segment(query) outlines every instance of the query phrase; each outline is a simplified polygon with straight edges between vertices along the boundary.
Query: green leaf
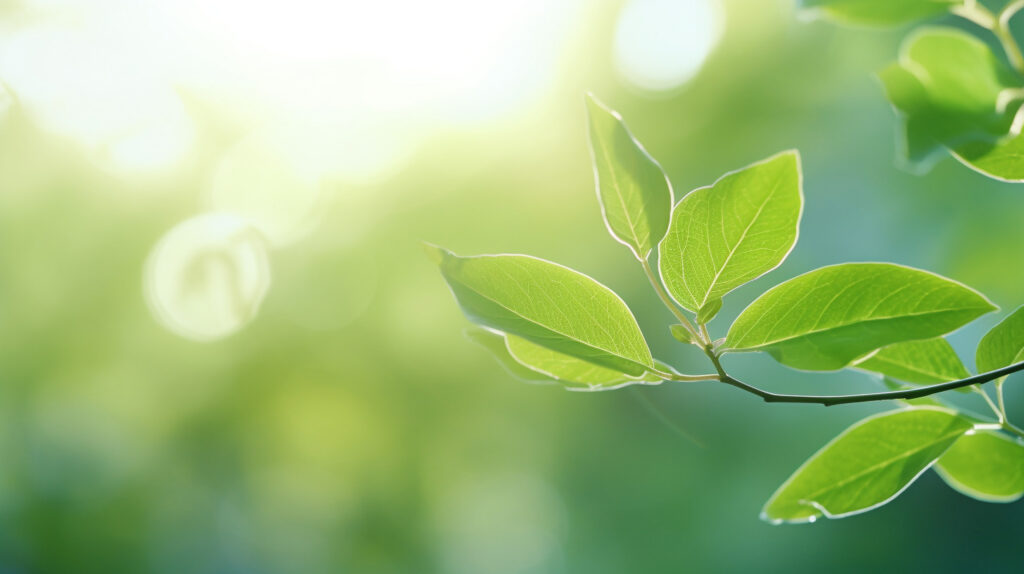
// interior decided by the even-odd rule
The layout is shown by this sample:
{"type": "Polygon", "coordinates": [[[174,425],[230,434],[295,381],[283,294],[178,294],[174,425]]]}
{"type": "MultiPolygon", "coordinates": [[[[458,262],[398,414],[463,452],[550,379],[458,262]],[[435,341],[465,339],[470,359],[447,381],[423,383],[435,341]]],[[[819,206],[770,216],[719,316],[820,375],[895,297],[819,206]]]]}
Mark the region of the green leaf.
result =
{"type": "Polygon", "coordinates": [[[967,378],[970,374],[950,344],[943,338],[937,338],[904,342],[888,346],[856,363],[857,368],[877,373],[907,382],[919,384],[934,384],[967,378]]]}
{"type": "Polygon", "coordinates": [[[987,372],[1011,365],[1024,359],[1024,307],[1020,307],[991,329],[980,341],[976,351],[976,367],[979,372],[987,372]]]}
{"type": "MultiPolygon", "coordinates": [[[[933,395],[931,396],[921,397],[914,399],[896,399],[895,403],[907,406],[923,406],[950,407],[933,395]]],[[[904,383],[883,376],[882,381],[885,387],[891,391],[900,391],[918,388],[918,386],[904,383]]]]}
{"type": "Polygon", "coordinates": [[[698,324],[705,325],[713,319],[721,309],[723,303],[721,298],[717,298],[709,301],[704,305],[700,309],[697,313],[696,318],[698,324]]]}
{"type": "Polygon", "coordinates": [[[837,370],[878,348],[905,341],[936,337],[951,332],[996,307],[979,293],[959,283],[931,273],[889,263],[849,263],[825,267],[794,278],[771,289],[748,306],[734,322],[727,335],[724,351],[766,351],[781,363],[795,368],[810,370],[837,370]]]}
{"type": "MultiPolygon", "coordinates": [[[[488,350],[513,377],[528,383],[560,383],[574,390],[609,390],[632,384],[657,384],[663,380],[657,375],[648,372],[638,379],[536,345],[521,338],[480,327],[466,329],[466,337],[488,350]]],[[[664,372],[671,372],[672,368],[656,360],[655,365],[664,372]]]]}
{"type": "Polygon", "coordinates": [[[649,373],[640,380],[620,372],[585,361],[541,346],[514,335],[506,335],[507,350],[512,358],[527,367],[564,383],[584,385],[589,388],[608,388],[643,382],[659,382],[659,378],[649,373]]]}
{"type": "Polygon", "coordinates": [[[912,35],[903,45],[898,63],[892,64],[879,74],[890,100],[903,119],[903,153],[911,165],[926,169],[947,149],[961,162],[992,177],[1018,180],[1024,173],[1012,151],[1023,145],[1015,140],[1019,129],[1013,126],[1014,113],[1019,105],[1012,96],[1022,83],[985,43],[964,32],[949,28],[929,28],[912,35]]]}
{"type": "Polygon", "coordinates": [[[951,154],[964,165],[982,174],[994,179],[1015,183],[1024,182],[1024,164],[1021,160],[1024,155],[1024,135],[1012,135],[992,141],[986,140],[971,141],[960,144],[951,150],[951,154]]]}
{"type": "Polygon", "coordinates": [[[774,493],[762,511],[762,518],[775,523],[810,522],[821,516],[839,518],[867,511],[886,503],[896,497],[971,427],[972,423],[945,409],[921,407],[889,412],[867,418],[850,427],[810,458],[774,493]]]}
{"type": "Polygon", "coordinates": [[[949,12],[952,8],[964,5],[964,0],[801,0],[801,7],[806,11],[840,23],[867,26],[892,26],[904,24],[949,12]]]}
{"type": "Polygon", "coordinates": [[[589,93],[586,99],[588,112],[590,141],[597,193],[606,225],[614,238],[628,247],[639,260],[646,260],[654,246],[662,239],[668,227],[674,199],[670,182],[660,166],[631,134],[618,114],[605,106],[589,93]]]}
{"type": "Polygon", "coordinates": [[[675,339],[683,343],[688,344],[693,343],[694,339],[692,333],[681,324],[674,324],[670,326],[670,332],[675,339]]]}
{"type": "Polygon", "coordinates": [[[780,265],[795,244],[803,205],[799,156],[796,151],[787,151],[724,176],[711,186],[697,189],[685,196],[673,210],[669,231],[659,248],[659,268],[662,279],[673,298],[686,309],[697,312],[735,288],[764,274],[780,265]]]}
{"type": "Polygon", "coordinates": [[[935,466],[937,473],[954,489],[968,496],[987,502],[1010,502],[1020,499],[1024,493],[1024,446],[1000,433],[987,431],[978,431],[961,437],[955,443],[938,461],[935,466]]]}
{"type": "Polygon", "coordinates": [[[489,351],[509,374],[521,381],[532,383],[555,383],[556,379],[527,367],[515,359],[509,352],[506,346],[505,336],[501,333],[480,327],[466,329],[465,334],[467,338],[489,351]]]}
{"type": "Polygon", "coordinates": [[[647,372],[654,364],[648,347],[634,317],[624,302],[612,291],[588,276],[551,262],[524,255],[492,255],[461,257],[441,248],[430,246],[427,251],[436,261],[464,313],[475,323],[526,339],[549,349],[637,377],[647,372]]]}

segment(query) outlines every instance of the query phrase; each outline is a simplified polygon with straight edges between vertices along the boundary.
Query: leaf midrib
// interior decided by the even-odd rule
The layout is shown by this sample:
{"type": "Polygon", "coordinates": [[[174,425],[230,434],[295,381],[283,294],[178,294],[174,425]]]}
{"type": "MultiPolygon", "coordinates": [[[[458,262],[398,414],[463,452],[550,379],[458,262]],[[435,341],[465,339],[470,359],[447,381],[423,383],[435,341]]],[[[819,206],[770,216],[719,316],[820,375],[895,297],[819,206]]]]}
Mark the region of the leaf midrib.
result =
{"type": "MultiPolygon", "coordinates": [[[[775,184],[748,224],[744,229],[733,248],[731,248],[725,260],[712,279],[705,291],[703,299],[700,303],[698,307],[704,307],[718,280],[745,239],[747,234],[761,215],[765,207],[773,199],[781,184],[781,178],[777,178],[775,184]]],[[[724,221],[721,227],[725,228],[724,221]]]]}
{"type": "MultiPolygon", "coordinates": [[[[598,137],[598,144],[606,161],[607,171],[611,177],[616,197],[619,201],[621,207],[634,243],[633,247],[638,257],[642,258],[646,255],[641,255],[640,251],[642,251],[641,242],[635,225],[625,204],[619,179],[614,169],[611,169],[610,162],[611,155],[608,150],[603,137],[598,137]]],[[[616,119],[616,127],[621,127],[624,131],[626,126],[622,126],[620,120],[616,119]]],[[[632,138],[626,130],[626,136],[632,138]]]]}

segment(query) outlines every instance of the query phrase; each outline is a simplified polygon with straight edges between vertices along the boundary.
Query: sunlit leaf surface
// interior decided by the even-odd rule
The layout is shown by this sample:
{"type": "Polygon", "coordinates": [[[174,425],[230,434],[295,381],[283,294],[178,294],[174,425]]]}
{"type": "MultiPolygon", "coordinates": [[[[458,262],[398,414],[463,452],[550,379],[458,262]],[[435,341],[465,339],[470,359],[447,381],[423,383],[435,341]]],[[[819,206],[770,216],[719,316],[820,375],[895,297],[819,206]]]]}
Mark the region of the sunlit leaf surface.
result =
{"type": "Polygon", "coordinates": [[[1016,310],[991,329],[981,340],[978,345],[975,359],[978,371],[990,371],[1004,367],[1024,359],[1024,306],[1016,310]]]}
{"type": "Polygon", "coordinates": [[[615,238],[630,248],[639,259],[646,259],[655,245],[662,239],[668,227],[673,203],[672,189],[667,177],[658,164],[632,135],[619,115],[606,107],[593,96],[589,94],[586,99],[589,122],[590,143],[594,165],[595,182],[606,225],[615,238]]]}
{"type": "Polygon", "coordinates": [[[726,348],[737,351],[766,351],[781,363],[797,368],[811,370],[833,370],[842,368],[873,350],[899,342],[935,337],[952,331],[996,308],[984,296],[961,284],[931,273],[889,263],[849,263],[826,267],[804,274],[774,287],[749,305],[734,322],[727,335],[726,348]]]}
{"type": "Polygon", "coordinates": [[[808,522],[822,516],[838,518],[872,509],[891,500],[912,482],[973,425],[949,410],[922,407],[885,413],[863,420],[846,430],[803,464],[772,496],[762,511],[762,518],[772,522],[808,522]]]}
{"type": "Polygon", "coordinates": [[[856,364],[858,368],[888,376],[899,380],[917,384],[931,384],[956,380],[968,377],[969,373],[952,347],[944,338],[937,338],[899,343],[884,348],[856,364]]]}
{"type": "Polygon", "coordinates": [[[636,376],[642,375],[653,366],[653,359],[634,317],[623,301],[609,289],[587,276],[557,264],[524,255],[491,255],[471,257],[459,257],[443,249],[431,247],[429,251],[436,261],[465,314],[479,324],[521,337],[541,346],[608,368],[636,376]]]}
{"type": "Polygon", "coordinates": [[[795,244],[802,210],[801,179],[798,153],[789,151],[728,174],[710,186],[695,190],[684,197],[674,209],[669,231],[659,248],[659,265],[662,278],[673,297],[684,307],[695,312],[714,302],[733,289],[773,269],[780,264],[795,244]]]}
{"type": "Polygon", "coordinates": [[[987,502],[1012,502],[1024,496],[1024,445],[1000,433],[989,431],[979,431],[973,434],[960,437],[935,465],[936,471],[951,487],[968,496],[987,502]]]}

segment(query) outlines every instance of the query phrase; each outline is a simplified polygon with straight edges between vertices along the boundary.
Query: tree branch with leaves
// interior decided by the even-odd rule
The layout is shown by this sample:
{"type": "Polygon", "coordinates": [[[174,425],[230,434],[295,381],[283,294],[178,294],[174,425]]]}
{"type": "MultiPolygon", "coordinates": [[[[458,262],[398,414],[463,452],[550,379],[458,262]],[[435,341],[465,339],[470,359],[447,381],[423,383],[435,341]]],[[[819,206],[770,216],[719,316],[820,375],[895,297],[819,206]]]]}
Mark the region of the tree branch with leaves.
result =
{"type": "Polygon", "coordinates": [[[530,382],[560,383],[573,390],[596,391],[641,384],[720,382],[769,401],[827,405],[898,400],[904,408],[861,420],[810,458],[767,502],[762,517],[772,522],[802,522],[863,512],[891,500],[933,464],[951,487],[982,500],[1012,500],[1024,495],[1024,445],[1016,441],[1024,432],[1007,420],[1001,386],[1005,376],[1024,369],[1024,307],[993,328],[978,344],[976,364],[983,372],[972,377],[944,336],[997,308],[986,297],[961,283],[929,272],[891,263],[847,263],[819,268],[774,286],[742,311],[721,339],[712,339],[709,327],[729,292],[777,268],[796,245],[804,200],[799,153],[788,150],[723,176],[711,185],[693,190],[677,202],[666,174],[626,127],[620,116],[588,95],[589,131],[598,199],[608,232],[631,251],[661,301],[678,321],[668,329],[679,342],[700,348],[709,360],[709,373],[682,373],[654,358],[633,313],[618,295],[594,279],[556,263],[525,255],[500,254],[463,257],[437,246],[427,246],[465,315],[480,327],[469,332],[472,339],[488,348],[515,376],[530,382]],[[785,366],[806,371],[832,371],[853,368],[881,375],[889,391],[851,395],[794,395],[769,392],[731,376],[722,361],[728,354],[763,351],[785,366]],[[993,409],[994,421],[963,411],[934,397],[951,389],[979,393],[993,409]],[[981,385],[995,381],[998,399],[994,402],[981,385]]]}

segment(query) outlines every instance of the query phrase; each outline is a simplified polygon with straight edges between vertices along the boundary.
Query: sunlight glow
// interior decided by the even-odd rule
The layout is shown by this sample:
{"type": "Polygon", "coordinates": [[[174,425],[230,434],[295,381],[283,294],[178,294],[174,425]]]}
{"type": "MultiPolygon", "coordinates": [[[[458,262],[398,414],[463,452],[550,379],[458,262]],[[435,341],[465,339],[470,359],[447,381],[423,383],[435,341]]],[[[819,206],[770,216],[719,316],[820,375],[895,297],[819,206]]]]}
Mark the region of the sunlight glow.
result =
{"type": "Polygon", "coordinates": [[[618,71],[630,84],[643,89],[657,91],[674,89],[689,81],[700,69],[720,38],[723,28],[724,14],[718,0],[629,0],[622,10],[618,20],[615,42],[615,60],[618,71]]]}
{"type": "Polygon", "coordinates": [[[158,171],[176,167],[192,145],[194,128],[177,93],[145,63],[135,58],[131,52],[114,46],[94,33],[60,25],[49,27],[28,28],[12,36],[0,52],[0,76],[11,88],[28,113],[46,130],[74,139],[92,151],[101,166],[119,172],[158,171]]]}
{"type": "Polygon", "coordinates": [[[356,126],[334,134],[335,148],[347,150],[335,171],[358,180],[387,177],[396,164],[392,157],[404,157],[422,141],[448,126],[499,119],[538,99],[551,84],[582,2],[570,0],[553,5],[543,0],[488,2],[462,0],[410,1],[295,0],[287,5],[239,0],[180,0],[175,2],[108,0],[86,2],[35,0],[27,4],[29,28],[0,29],[0,75],[47,129],[82,143],[115,172],[152,172],[176,165],[193,146],[194,129],[181,97],[243,129],[256,130],[272,125],[301,123],[356,126]]]}

